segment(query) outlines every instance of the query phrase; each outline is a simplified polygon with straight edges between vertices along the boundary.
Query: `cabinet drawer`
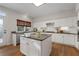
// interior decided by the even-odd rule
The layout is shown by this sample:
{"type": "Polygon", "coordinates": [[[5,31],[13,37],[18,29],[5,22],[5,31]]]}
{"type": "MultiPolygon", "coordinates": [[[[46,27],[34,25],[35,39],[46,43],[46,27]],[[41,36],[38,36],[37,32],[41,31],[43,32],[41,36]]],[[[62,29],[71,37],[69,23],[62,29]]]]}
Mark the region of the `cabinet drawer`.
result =
{"type": "Polygon", "coordinates": [[[75,37],[75,35],[72,35],[64,34],[64,44],[71,45],[75,46],[73,45],[75,45],[75,40],[76,42],[75,37]]]}

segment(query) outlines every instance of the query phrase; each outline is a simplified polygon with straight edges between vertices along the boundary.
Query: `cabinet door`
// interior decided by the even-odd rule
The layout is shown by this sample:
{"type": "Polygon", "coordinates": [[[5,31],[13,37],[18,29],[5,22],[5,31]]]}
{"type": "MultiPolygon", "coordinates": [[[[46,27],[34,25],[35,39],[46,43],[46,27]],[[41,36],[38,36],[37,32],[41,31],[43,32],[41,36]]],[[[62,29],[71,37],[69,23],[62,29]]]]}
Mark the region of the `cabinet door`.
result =
{"type": "Polygon", "coordinates": [[[31,27],[31,22],[27,22],[27,20],[25,26],[30,27],[31,27]]]}
{"type": "Polygon", "coordinates": [[[20,40],[20,49],[22,53],[28,56],[37,56],[41,55],[41,42],[39,41],[27,38],[21,37],[20,40]]]}
{"type": "Polygon", "coordinates": [[[76,41],[75,45],[77,49],[78,48],[79,50],[79,39],[78,35],[75,35],[75,43],[76,41]]]}
{"type": "Polygon", "coordinates": [[[53,34],[52,37],[52,41],[56,43],[63,43],[63,34],[53,34]]]}
{"type": "Polygon", "coordinates": [[[12,34],[13,45],[16,46],[16,34],[12,34]]]}
{"type": "Polygon", "coordinates": [[[64,44],[70,45],[74,46],[75,44],[75,36],[70,34],[64,34],[64,44]]]}
{"type": "Polygon", "coordinates": [[[28,55],[29,57],[30,53],[30,47],[28,39],[23,37],[20,37],[20,48],[21,52],[25,55],[28,55]]]}
{"type": "Polygon", "coordinates": [[[33,56],[40,56],[41,54],[41,42],[36,40],[31,39],[30,44],[30,50],[31,48],[30,52],[31,50],[30,55],[33,56]]]}
{"type": "Polygon", "coordinates": [[[29,50],[29,46],[25,43],[21,43],[20,45],[20,49],[23,54],[25,55],[29,55],[29,51],[27,50],[29,50]]]}

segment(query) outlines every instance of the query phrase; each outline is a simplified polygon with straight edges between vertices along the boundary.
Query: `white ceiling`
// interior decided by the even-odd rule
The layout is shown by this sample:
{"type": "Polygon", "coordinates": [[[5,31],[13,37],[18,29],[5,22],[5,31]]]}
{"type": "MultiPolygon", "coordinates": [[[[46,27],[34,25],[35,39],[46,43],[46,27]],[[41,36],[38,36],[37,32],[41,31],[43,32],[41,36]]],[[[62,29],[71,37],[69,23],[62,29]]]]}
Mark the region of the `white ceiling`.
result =
{"type": "Polygon", "coordinates": [[[65,12],[69,11],[73,12],[74,11],[75,13],[75,3],[50,3],[46,4],[46,3],[38,7],[37,7],[32,3],[4,3],[0,4],[0,5],[11,9],[20,13],[29,15],[33,18],[36,18],[44,16],[56,14],[60,12],[65,12]]]}

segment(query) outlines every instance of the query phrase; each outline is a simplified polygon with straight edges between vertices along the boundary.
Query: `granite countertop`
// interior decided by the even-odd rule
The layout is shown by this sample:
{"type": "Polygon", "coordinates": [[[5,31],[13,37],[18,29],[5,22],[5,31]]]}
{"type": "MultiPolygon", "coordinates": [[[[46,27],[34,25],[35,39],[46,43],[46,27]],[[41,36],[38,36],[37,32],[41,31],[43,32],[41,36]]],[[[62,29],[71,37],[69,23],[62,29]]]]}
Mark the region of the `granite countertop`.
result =
{"type": "Polygon", "coordinates": [[[10,33],[18,34],[22,34],[31,32],[32,31],[27,31],[26,33],[25,31],[23,32],[13,31],[10,33]]]}
{"type": "Polygon", "coordinates": [[[63,34],[68,34],[75,35],[79,35],[77,33],[73,33],[65,32],[61,33],[59,32],[47,31],[44,33],[52,33],[63,34]]]}
{"type": "Polygon", "coordinates": [[[10,33],[17,34],[24,34],[24,32],[12,32],[10,33]]]}
{"type": "Polygon", "coordinates": [[[39,37],[35,35],[31,35],[28,37],[27,37],[23,35],[22,36],[26,38],[34,39],[35,40],[42,41],[46,39],[52,35],[50,34],[41,34],[40,37],[39,37]]]}

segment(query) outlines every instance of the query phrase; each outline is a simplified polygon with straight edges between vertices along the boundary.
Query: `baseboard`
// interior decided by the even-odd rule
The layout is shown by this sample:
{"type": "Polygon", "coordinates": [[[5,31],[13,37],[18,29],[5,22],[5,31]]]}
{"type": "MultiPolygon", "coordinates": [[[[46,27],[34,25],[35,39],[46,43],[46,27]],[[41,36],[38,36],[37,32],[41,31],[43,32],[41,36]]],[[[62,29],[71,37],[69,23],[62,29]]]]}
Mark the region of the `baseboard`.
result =
{"type": "Polygon", "coordinates": [[[74,47],[76,46],[74,45],[70,45],[61,43],[55,42],[51,42],[54,43],[67,46],[74,47]]]}

